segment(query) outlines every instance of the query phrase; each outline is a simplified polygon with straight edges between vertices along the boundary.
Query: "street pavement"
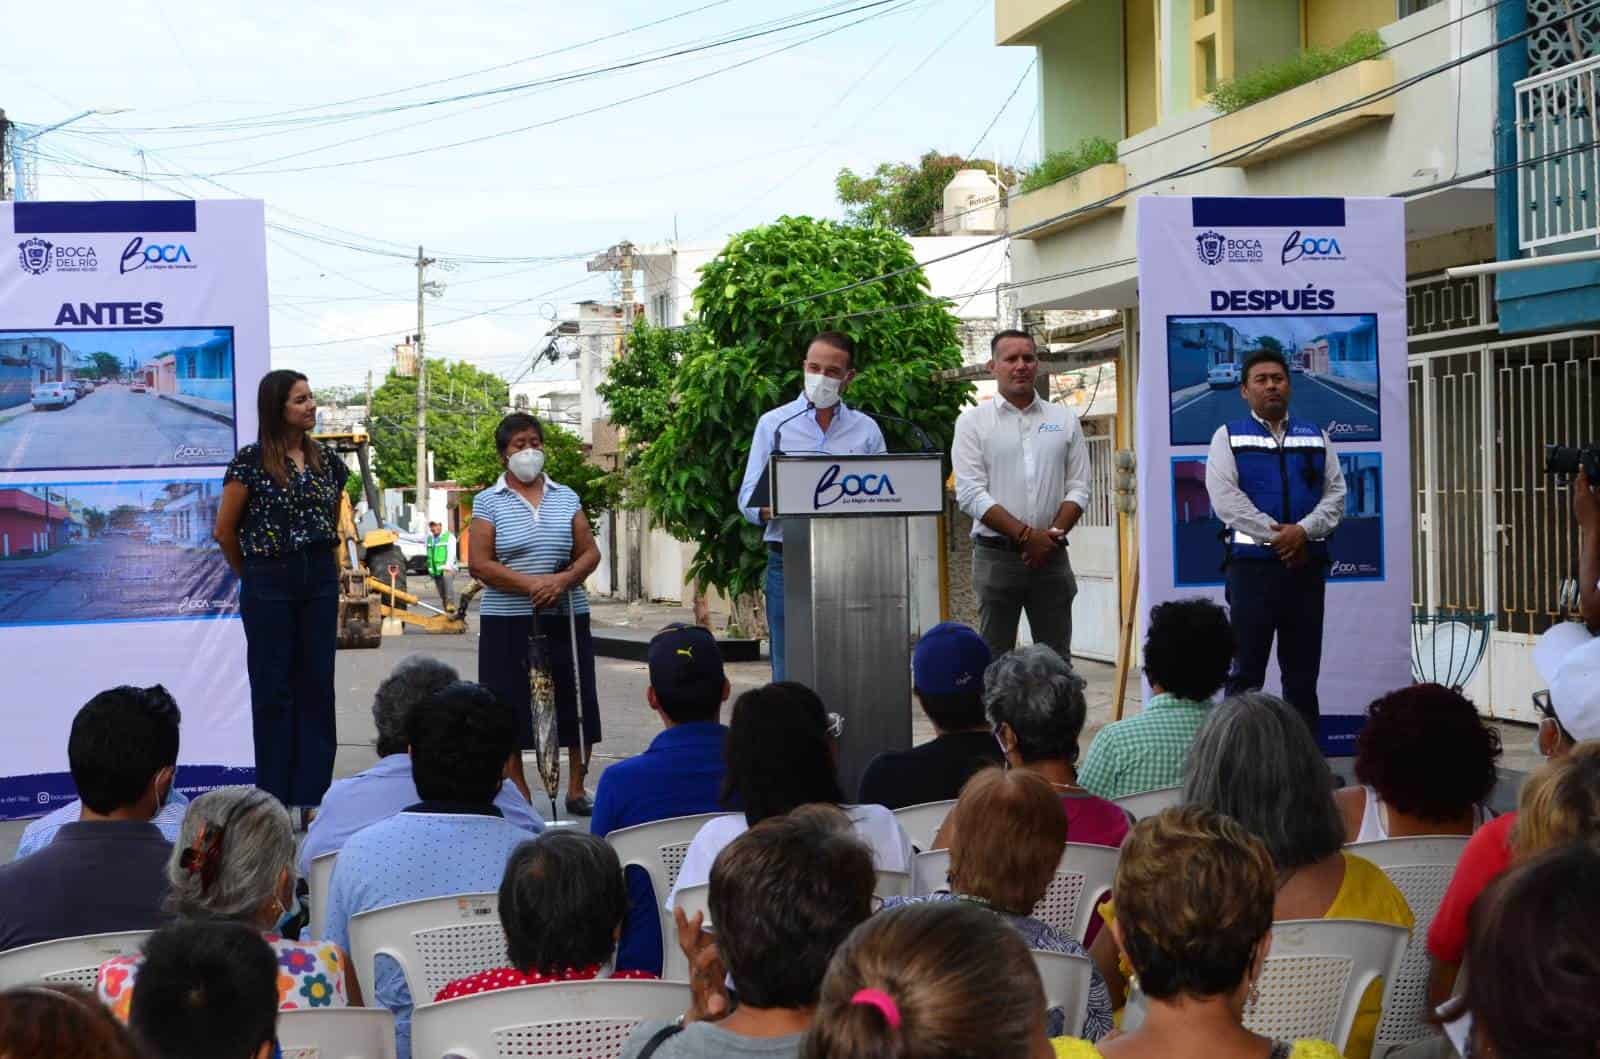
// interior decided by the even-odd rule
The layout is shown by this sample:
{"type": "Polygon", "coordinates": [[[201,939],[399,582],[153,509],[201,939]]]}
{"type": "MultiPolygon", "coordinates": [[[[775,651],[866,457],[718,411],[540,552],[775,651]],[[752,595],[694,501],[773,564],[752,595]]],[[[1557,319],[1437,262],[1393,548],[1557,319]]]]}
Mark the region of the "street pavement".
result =
{"type": "Polygon", "coordinates": [[[136,393],[122,383],[108,383],[64,409],[33,410],[0,420],[0,470],[148,467],[223,464],[230,459],[236,447],[233,426],[167,400],[152,392],[136,393]]]}
{"type": "MultiPolygon", "coordinates": [[[[1306,374],[1295,374],[1292,379],[1291,415],[1317,423],[1336,441],[1374,440],[1378,437],[1379,415],[1376,399],[1357,396],[1306,374]]],[[[1217,427],[1231,420],[1248,415],[1248,410],[1235,386],[1223,389],[1209,390],[1178,404],[1172,414],[1172,442],[1179,445],[1208,444],[1217,427]]]]}
{"type": "Polygon", "coordinates": [[[114,529],[92,539],[70,543],[45,556],[13,558],[0,562],[0,624],[24,624],[178,618],[237,611],[237,586],[218,548],[188,549],[170,543],[156,544],[114,529]]]}

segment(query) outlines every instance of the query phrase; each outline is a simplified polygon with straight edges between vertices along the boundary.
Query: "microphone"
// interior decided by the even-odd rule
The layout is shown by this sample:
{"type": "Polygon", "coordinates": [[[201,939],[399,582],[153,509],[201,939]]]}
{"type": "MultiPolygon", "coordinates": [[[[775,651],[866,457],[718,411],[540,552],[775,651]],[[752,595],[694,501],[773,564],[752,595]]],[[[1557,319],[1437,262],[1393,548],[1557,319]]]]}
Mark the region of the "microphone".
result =
{"type": "Polygon", "coordinates": [[[809,400],[805,407],[780,422],[775,429],[772,454],[782,454],[781,435],[783,426],[795,419],[813,410],[815,406],[809,400]]]}
{"type": "Polygon", "coordinates": [[[912,421],[901,417],[879,412],[873,414],[875,418],[887,420],[907,425],[916,435],[923,447],[919,451],[926,453],[933,453],[941,451],[922,427],[912,421]]]}

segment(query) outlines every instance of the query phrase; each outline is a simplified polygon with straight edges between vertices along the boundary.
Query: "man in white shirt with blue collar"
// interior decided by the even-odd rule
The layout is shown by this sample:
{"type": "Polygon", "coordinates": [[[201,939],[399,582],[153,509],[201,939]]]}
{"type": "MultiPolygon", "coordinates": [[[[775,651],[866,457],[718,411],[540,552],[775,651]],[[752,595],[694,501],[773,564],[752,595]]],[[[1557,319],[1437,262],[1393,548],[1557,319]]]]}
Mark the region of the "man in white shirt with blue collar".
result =
{"type": "Polygon", "coordinates": [[[808,343],[803,364],[803,392],[799,397],[764,414],[756,426],[739,495],[740,507],[748,521],[763,526],[768,555],[765,590],[773,680],[786,679],[782,524],[771,517],[770,506],[751,506],[753,492],[773,452],[795,454],[880,454],[887,450],[880,428],[870,416],[847,407],[839,398],[853,378],[854,341],[840,332],[822,331],[808,343]]]}
{"type": "Polygon", "coordinates": [[[1067,552],[1067,537],[1088,506],[1091,469],[1087,444],[1077,417],[1070,409],[1040,399],[1035,389],[1039,358],[1033,338],[1024,331],[1003,330],[992,338],[990,368],[999,389],[994,399],[964,411],[957,420],[952,450],[958,504],[973,519],[973,585],[979,607],[979,631],[996,659],[1015,648],[1020,616],[1026,610],[1033,641],[1046,645],[1070,662],[1072,603],[1077,587],[1067,552]]]}

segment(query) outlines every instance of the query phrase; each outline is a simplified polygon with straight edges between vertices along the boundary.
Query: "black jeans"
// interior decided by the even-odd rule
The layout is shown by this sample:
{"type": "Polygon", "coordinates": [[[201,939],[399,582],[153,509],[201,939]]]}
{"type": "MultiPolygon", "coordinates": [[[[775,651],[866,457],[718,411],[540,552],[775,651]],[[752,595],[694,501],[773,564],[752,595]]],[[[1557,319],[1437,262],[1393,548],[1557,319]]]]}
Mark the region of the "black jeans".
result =
{"type": "Polygon", "coordinates": [[[257,786],[278,797],[287,806],[317,806],[331,782],[336,748],[335,697],[335,661],[339,583],[337,565],[331,547],[315,546],[285,556],[245,559],[240,606],[247,642],[247,665],[251,691],[257,786]]]}
{"type": "Polygon", "coordinates": [[[1226,686],[1229,694],[1262,688],[1275,635],[1284,697],[1309,724],[1314,737],[1319,733],[1320,708],[1317,690],[1321,660],[1327,563],[1315,560],[1294,571],[1277,560],[1233,559],[1226,569],[1227,599],[1237,645],[1235,666],[1226,686]]]}

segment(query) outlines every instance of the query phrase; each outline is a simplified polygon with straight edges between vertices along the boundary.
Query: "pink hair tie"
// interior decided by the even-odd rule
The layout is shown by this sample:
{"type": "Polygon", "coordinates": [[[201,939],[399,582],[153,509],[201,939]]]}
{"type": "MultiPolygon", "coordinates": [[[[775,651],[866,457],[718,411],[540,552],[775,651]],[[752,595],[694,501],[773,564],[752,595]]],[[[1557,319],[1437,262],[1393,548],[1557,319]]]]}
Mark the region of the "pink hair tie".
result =
{"type": "Polygon", "coordinates": [[[895,1000],[885,992],[877,989],[867,988],[857,991],[851,998],[851,1005],[864,1005],[877,1008],[891,1029],[898,1030],[901,1025],[901,1016],[895,1000]]]}

